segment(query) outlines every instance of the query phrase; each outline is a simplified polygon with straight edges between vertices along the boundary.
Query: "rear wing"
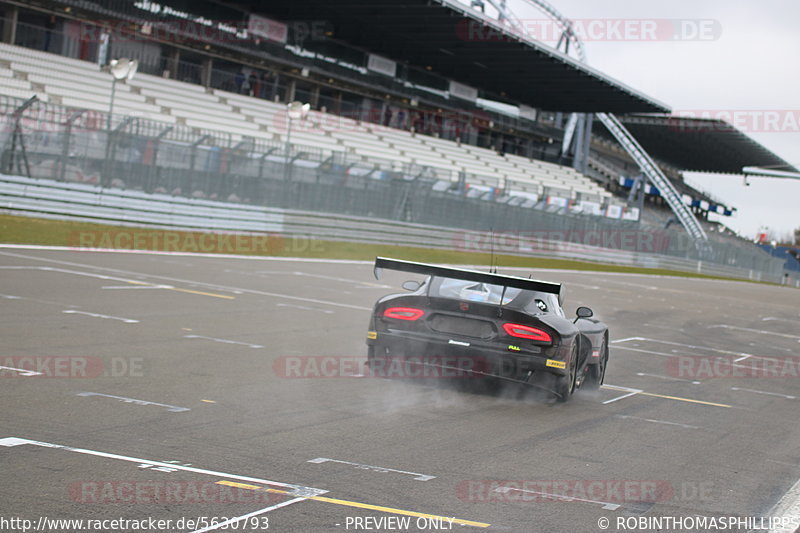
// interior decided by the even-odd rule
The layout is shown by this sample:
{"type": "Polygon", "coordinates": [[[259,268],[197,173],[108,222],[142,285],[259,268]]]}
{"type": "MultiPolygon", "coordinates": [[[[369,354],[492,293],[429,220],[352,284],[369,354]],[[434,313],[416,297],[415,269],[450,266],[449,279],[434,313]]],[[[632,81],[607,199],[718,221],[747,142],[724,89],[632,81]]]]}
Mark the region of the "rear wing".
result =
{"type": "Polygon", "coordinates": [[[559,303],[563,305],[564,291],[564,286],[561,284],[518,277],[487,273],[473,270],[445,267],[435,265],[399,260],[381,257],[376,257],[374,271],[375,278],[379,280],[383,269],[398,271],[478,282],[495,285],[554,294],[558,296],[559,303]]]}

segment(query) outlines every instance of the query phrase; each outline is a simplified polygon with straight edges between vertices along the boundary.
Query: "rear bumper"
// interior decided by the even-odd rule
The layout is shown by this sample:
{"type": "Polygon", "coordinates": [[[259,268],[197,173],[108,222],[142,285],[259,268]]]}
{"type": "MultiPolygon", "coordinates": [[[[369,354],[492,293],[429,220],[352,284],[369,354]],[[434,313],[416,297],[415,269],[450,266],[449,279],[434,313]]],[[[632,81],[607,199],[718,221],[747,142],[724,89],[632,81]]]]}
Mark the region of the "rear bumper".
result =
{"type": "Polygon", "coordinates": [[[371,363],[373,370],[386,371],[391,367],[399,368],[398,363],[406,364],[402,373],[416,371],[417,375],[425,375],[418,367],[431,370],[428,375],[436,377],[435,367],[441,367],[440,377],[496,377],[520,380],[525,380],[530,372],[539,374],[544,372],[557,375],[567,375],[566,364],[559,347],[551,347],[499,345],[474,339],[452,339],[440,336],[427,336],[405,332],[395,332],[391,331],[368,332],[367,344],[374,347],[371,363]]]}

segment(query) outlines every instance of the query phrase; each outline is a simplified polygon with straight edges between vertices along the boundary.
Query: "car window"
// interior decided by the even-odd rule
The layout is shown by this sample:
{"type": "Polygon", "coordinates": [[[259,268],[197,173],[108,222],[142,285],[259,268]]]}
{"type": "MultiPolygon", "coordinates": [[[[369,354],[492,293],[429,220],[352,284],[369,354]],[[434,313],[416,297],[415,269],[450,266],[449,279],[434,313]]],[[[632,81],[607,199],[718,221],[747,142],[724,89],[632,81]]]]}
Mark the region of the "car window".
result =
{"type": "Polygon", "coordinates": [[[501,285],[491,284],[451,278],[433,277],[430,284],[429,296],[506,306],[520,309],[533,314],[549,313],[560,314],[560,308],[556,295],[524,290],[512,287],[505,288],[501,285]]]}

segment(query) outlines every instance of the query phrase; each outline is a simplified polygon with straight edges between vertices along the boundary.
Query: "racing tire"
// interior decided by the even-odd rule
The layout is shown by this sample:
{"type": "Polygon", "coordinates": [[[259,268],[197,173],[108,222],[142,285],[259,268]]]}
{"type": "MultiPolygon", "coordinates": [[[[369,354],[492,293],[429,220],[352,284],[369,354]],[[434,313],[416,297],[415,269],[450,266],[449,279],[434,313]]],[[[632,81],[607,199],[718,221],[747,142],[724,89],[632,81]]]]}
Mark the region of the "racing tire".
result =
{"type": "Polygon", "coordinates": [[[577,373],[577,360],[578,358],[577,343],[573,349],[570,357],[568,374],[564,376],[558,376],[556,379],[555,391],[557,395],[557,401],[561,403],[567,402],[574,392],[575,388],[577,373]]]}
{"type": "Polygon", "coordinates": [[[588,390],[598,390],[603,383],[607,365],[608,357],[608,348],[604,340],[601,346],[601,357],[597,364],[589,365],[584,385],[588,390]]]}

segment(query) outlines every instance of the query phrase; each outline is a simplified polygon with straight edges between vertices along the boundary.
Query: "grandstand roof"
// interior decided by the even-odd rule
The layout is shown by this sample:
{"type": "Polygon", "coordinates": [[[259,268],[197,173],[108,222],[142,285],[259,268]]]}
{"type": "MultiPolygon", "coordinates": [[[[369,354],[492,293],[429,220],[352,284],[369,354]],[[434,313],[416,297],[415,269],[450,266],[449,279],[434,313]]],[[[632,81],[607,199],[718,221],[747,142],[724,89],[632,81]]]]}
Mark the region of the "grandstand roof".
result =
{"type": "Polygon", "coordinates": [[[482,14],[452,0],[272,0],[268,2],[238,0],[224,3],[284,22],[318,20],[329,22],[333,28],[333,38],[395,60],[424,68],[459,82],[544,110],[574,112],[644,113],[669,111],[667,106],[543,44],[513,35],[482,14]]]}
{"type": "Polygon", "coordinates": [[[667,116],[639,115],[627,115],[619,118],[627,128],[650,154],[682,170],[737,174],[741,174],[744,166],[776,167],[781,170],[796,171],[784,160],[733,126],[721,120],[667,116]]]}

